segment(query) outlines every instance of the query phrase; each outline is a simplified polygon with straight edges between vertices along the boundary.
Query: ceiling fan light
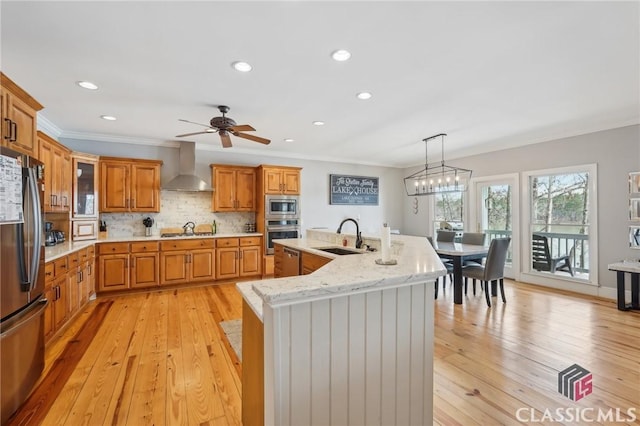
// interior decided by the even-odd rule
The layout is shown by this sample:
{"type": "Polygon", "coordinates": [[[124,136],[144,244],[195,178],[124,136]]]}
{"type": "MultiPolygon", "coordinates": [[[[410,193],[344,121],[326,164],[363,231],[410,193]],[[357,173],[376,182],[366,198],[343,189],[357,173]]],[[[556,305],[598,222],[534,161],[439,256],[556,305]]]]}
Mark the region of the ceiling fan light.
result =
{"type": "Polygon", "coordinates": [[[252,66],[248,63],[243,61],[236,61],[231,64],[233,68],[237,71],[245,73],[250,71],[252,70],[252,66]]]}
{"type": "Polygon", "coordinates": [[[361,100],[367,100],[371,98],[372,96],[373,95],[369,92],[359,92],[361,93],[357,93],[356,97],[361,100]]]}
{"type": "Polygon", "coordinates": [[[85,89],[92,90],[97,90],[98,88],[99,87],[95,84],[91,82],[87,81],[77,81],[76,84],[81,87],[85,89]]]}
{"type": "Polygon", "coordinates": [[[346,61],[351,58],[351,54],[348,50],[340,49],[333,52],[332,51],[331,57],[336,61],[337,61],[341,62],[346,61]]]}

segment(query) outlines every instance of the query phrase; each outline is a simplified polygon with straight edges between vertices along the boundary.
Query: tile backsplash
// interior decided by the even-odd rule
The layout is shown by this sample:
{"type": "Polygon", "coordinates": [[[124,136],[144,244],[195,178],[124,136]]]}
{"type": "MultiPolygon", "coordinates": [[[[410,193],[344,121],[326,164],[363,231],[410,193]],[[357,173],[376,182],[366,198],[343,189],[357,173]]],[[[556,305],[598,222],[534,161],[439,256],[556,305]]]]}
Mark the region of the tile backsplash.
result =
{"type": "Polygon", "coordinates": [[[100,214],[100,220],[105,221],[109,235],[117,237],[124,236],[143,236],[145,232],[145,227],[142,222],[144,218],[150,217],[155,221],[152,230],[152,235],[159,235],[161,228],[172,227],[182,227],[186,222],[190,221],[196,224],[211,224],[215,219],[217,226],[217,232],[222,234],[227,233],[239,233],[245,231],[245,224],[255,222],[255,213],[246,212],[215,213],[211,212],[212,196],[210,192],[190,192],[160,191],[161,213],[104,213],[100,214]]]}

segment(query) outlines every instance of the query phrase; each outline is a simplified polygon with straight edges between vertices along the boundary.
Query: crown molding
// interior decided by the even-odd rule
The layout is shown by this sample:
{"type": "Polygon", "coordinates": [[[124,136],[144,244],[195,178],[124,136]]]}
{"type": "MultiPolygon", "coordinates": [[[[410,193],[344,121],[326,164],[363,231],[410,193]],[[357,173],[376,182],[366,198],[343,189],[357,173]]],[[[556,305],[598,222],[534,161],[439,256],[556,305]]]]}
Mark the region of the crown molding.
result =
{"type": "Polygon", "coordinates": [[[155,139],[138,137],[120,136],[101,134],[89,133],[81,132],[63,131],[59,138],[90,141],[101,142],[127,144],[169,147],[179,147],[180,141],[171,141],[160,139],[155,139]]]}
{"type": "Polygon", "coordinates": [[[39,112],[37,114],[37,129],[58,140],[62,133],[62,129],[61,129],[39,112]]]}

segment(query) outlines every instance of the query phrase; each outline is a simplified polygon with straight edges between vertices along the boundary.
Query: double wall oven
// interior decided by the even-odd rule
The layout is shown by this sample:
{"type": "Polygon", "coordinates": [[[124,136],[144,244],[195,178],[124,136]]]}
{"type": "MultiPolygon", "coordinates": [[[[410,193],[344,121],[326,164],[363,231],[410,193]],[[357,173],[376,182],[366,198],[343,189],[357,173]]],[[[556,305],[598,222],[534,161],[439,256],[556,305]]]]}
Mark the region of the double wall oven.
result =
{"type": "Polygon", "coordinates": [[[279,239],[300,238],[300,202],[298,196],[275,195],[265,195],[265,248],[267,254],[274,254],[273,240],[279,239]]]}

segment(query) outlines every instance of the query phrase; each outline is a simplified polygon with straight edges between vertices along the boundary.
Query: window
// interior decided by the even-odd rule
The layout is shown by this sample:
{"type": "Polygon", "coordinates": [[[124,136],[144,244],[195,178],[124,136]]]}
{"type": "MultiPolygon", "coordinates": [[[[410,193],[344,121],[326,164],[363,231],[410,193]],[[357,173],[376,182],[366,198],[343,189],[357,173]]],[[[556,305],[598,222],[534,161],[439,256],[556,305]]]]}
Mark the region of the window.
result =
{"type": "Polygon", "coordinates": [[[596,258],[595,229],[595,197],[596,165],[567,168],[528,173],[529,224],[530,272],[556,278],[560,277],[584,281],[595,282],[592,269],[596,258]]]}
{"type": "Polygon", "coordinates": [[[437,235],[437,230],[441,228],[441,222],[448,222],[457,225],[453,227],[462,230],[463,213],[464,201],[463,192],[449,192],[447,193],[438,193],[434,195],[434,212],[433,235],[437,235]]]}

